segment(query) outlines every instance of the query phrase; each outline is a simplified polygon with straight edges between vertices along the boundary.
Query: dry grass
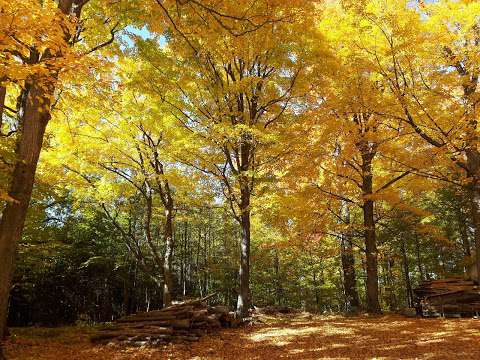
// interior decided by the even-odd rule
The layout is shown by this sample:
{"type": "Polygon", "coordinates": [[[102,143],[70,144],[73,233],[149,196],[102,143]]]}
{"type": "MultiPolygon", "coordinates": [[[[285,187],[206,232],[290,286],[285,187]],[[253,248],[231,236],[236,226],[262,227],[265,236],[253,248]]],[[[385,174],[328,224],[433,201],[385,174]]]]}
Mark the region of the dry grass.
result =
{"type": "Polygon", "coordinates": [[[8,358],[27,360],[57,359],[80,360],[86,359],[105,360],[149,359],[207,359],[211,360],[224,359],[265,359],[269,360],[284,359],[431,359],[480,359],[480,320],[468,319],[409,319],[398,316],[366,317],[307,317],[297,316],[293,318],[280,318],[272,319],[265,325],[224,330],[218,333],[203,337],[199,342],[187,345],[181,344],[173,344],[160,348],[121,348],[109,346],[96,346],[89,343],[88,337],[90,330],[82,328],[36,329],[13,329],[14,336],[6,344],[8,358]]]}

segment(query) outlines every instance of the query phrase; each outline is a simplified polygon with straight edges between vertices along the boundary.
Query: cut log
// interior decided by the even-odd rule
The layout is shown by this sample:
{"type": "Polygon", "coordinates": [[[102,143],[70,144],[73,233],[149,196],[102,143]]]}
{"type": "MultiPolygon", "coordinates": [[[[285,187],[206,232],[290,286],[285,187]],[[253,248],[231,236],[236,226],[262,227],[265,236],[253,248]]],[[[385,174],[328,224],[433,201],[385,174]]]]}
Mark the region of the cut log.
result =
{"type": "Polygon", "coordinates": [[[168,342],[185,342],[196,341],[206,332],[224,327],[231,327],[237,324],[234,314],[228,307],[222,306],[209,306],[206,302],[214,296],[213,294],[200,299],[189,300],[182,303],[176,303],[169,307],[163,309],[146,312],[140,312],[136,314],[123,317],[117,320],[114,325],[99,331],[91,337],[91,342],[110,342],[132,346],[161,344],[168,342]]]}

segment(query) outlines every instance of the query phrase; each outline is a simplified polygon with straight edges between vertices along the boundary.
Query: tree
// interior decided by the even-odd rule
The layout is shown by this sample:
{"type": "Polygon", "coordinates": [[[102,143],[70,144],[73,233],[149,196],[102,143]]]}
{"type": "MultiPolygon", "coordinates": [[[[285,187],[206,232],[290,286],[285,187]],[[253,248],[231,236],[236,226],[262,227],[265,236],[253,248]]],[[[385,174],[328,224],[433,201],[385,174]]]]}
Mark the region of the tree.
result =
{"type": "MultiPolygon", "coordinates": [[[[151,42],[142,55],[151,64],[150,77],[159,79],[151,84],[149,90],[171,106],[173,112],[182,125],[194,132],[196,140],[200,145],[194,155],[188,153],[183,157],[184,161],[205,173],[212,175],[222,183],[223,191],[235,218],[241,226],[240,267],[239,273],[240,285],[237,309],[238,316],[245,317],[250,306],[250,247],[251,199],[255,185],[262,171],[262,164],[268,160],[267,152],[272,139],[274,123],[293,113],[292,100],[302,94],[302,80],[305,76],[306,67],[299,37],[293,29],[306,24],[302,16],[309,8],[305,2],[288,3],[263,1],[250,5],[239,6],[236,2],[224,1],[215,12],[203,6],[199,8],[200,14],[188,10],[171,18],[174,28],[168,41],[168,50],[162,49],[152,50],[151,45],[159,45],[151,42]],[[254,18],[257,25],[242,19],[245,13],[254,18]],[[165,57],[170,57],[171,71],[165,71],[165,57]],[[229,13],[223,21],[218,21],[217,13],[229,13]],[[164,84],[170,84],[170,94],[165,94],[164,84]]],[[[196,8],[196,1],[192,6],[196,8]]]]}
{"type": "MultiPolygon", "coordinates": [[[[5,109],[14,114],[8,125],[13,129],[7,133],[7,137],[15,135],[14,163],[8,180],[6,202],[3,208],[0,224],[0,255],[5,261],[0,270],[0,338],[4,338],[4,333],[11,279],[14,267],[15,245],[21,237],[26,214],[32,191],[39,156],[42,146],[47,125],[50,120],[52,110],[56,103],[54,98],[65,72],[80,63],[78,59],[111,43],[118,24],[110,30],[111,39],[93,44],[80,38],[86,33],[86,23],[80,20],[83,9],[89,0],[61,0],[57,2],[49,0],[44,2],[28,1],[20,3],[1,2],[2,15],[1,27],[5,35],[2,44],[1,70],[0,74],[2,93],[13,89],[16,99],[16,109],[7,108],[2,100],[2,113],[5,109]]],[[[109,21],[105,21],[102,25],[109,25],[109,21]]],[[[93,35],[93,42],[99,39],[93,35]]],[[[103,30],[97,33],[103,35],[103,30]]]]}
{"type": "Polygon", "coordinates": [[[0,224],[0,257],[4,259],[0,271],[0,340],[5,336],[9,292],[14,267],[15,245],[21,236],[34,181],[36,168],[46,126],[50,118],[50,108],[62,62],[70,62],[69,42],[75,41],[75,22],[80,16],[84,1],[60,1],[57,11],[53,2],[48,1],[44,4],[33,1],[21,4],[2,3],[2,12],[7,13],[2,18],[2,28],[9,22],[14,28],[2,33],[7,34],[7,43],[2,56],[2,85],[17,84],[21,87],[17,100],[16,119],[18,125],[16,137],[15,161],[8,186],[8,201],[3,209],[0,224]],[[47,30],[50,36],[39,36],[42,30],[47,30]]]}
{"type": "Polygon", "coordinates": [[[72,181],[70,186],[78,192],[77,198],[97,202],[119,233],[130,252],[135,256],[145,272],[163,289],[163,306],[170,306],[172,299],[172,268],[174,241],[174,219],[177,212],[185,208],[209,200],[202,193],[202,187],[198,182],[198,178],[175,160],[178,144],[186,134],[182,128],[175,126],[176,120],[166,109],[164,105],[157,103],[150,97],[135,90],[131,77],[142,66],[126,60],[120,70],[123,75],[97,87],[96,97],[90,96],[88,105],[81,102],[82,92],[69,100],[63,112],[69,121],[64,120],[52,144],[54,150],[47,153],[48,166],[59,166],[62,172],[67,171],[84,182],[79,186],[74,185],[79,181],[72,181]],[[86,191],[80,192],[78,188],[87,186],[86,191]],[[122,87],[122,92],[110,90],[122,87]],[[163,239],[159,240],[159,233],[163,233],[163,239]]]}
{"type": "MultiPolygon", "coordinates": [[[[478,75],[478,22],[479,4],[471,1],[461,1],[457,2],[441,1],[426,5],[421,2],[419,7],[412,7],[403,2],[397,3],[393,2],[381,8],[376,1],[370,1],[365,9],[354,9],[362,26],[357,40],[386,91],[395,103],[384,111],[383,115],[395,118],[407,125],[430,147],[429,151],[442,163],[449,162],[440,171],[437,166],[422,174],[425,176],[449,182],[453,182],[471,192],[473,221],[475,231],[476,267],[480,271],[480,240],[478,208],[479,188],[478,184],[479,162],[477,129],[478,75]],[[368,43],[367,38],[375,39],[376,43],[368,43]]],[[[412,168],[417,172],[422,173],[420,169],[412,168]]]]}

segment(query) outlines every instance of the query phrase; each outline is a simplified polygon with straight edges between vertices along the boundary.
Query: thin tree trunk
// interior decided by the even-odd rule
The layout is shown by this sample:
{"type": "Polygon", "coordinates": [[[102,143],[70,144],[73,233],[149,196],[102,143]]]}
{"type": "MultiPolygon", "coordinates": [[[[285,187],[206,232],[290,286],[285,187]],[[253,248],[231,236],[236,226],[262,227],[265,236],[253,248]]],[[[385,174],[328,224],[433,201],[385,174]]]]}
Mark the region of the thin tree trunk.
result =
{"type": "Polygon", "coordinates": [[[180,235],[182,242],[180,246],[181,250],[182,248],[181,263],[180,281],[179,283],[182,288],[182,295],[185,296],[185,292],[186,286],[185,288],[186,276],[186,253],[187,231],[187,223],[185,220],[184,225],[184,229],[183,234],[180,235]]]}
{"type": "Polygon", "coordinates": [[[6,87],[4,86],[0,86],[0,134],[2,134],[3,116],[4,108],[5,104],[6,92],[6,87]]]}
{"type": "Polygon", "coordinates": [[[409,269],[408,259],[406,251],[405,243],[404,239],[401,239],[401,249],[403,264],[405,281],[407,296],[407,301],[408,307],[413,307],[414,301],[409,269]]]}
{"type": "Polygon", "coordinates": [[[353,253],[353,248],[351,240],[346,235],[342,235],[341,246],[341,259],[343,271],[344,284],[346,301],[347,305],[347,312],[354,312],[358,310],[360,306],[359,298],[356,286],[355,261],[353,253]]]}
{"type": "Polygon", "coordinates": [[[188,269],[190,272],[190,266],[191,262],[190,260],[189,251],[188,253],[190,247],[187,248],[187,243],[189,239],[188,234],[188,224],[189,223],[185,222],[184,243],[184,253],[183,257],[185,265],[183,281],[182,287],[183,285],[183,296],[186,296],[187,282],[187,259],[188,261],[188,269]]]}
{"type": "Polygon", "coordinates": [[[202,283],[204,295],[208,293],[208,281],[207,264],[207,260],[208,242],[207,244],[208,233],[207,235],[208,230],[206,227],[204,232],[203,253],[203,262],[202,266],[203,278],[203,285],[202,283]]]}
{"type": "Polygon", "coordinates": [[[204,296],[201,282],[200,273],[200,265],[199,258],[200,260],[201,240],[201,228],[200,223],[197,227],[198,231],[198,235],[196,245],[195,260],[196,268],[195,266],[196,278],[196,283],[197,289],[199,289],[200,297],[204,296]]]}
{"type": "Polygon", "coordinates": [[[275,289],[276,301],[277,305],[282,305],[283,301],[283,291],[280,276],[280,261],[277,248],[274,251],[274,262],[275,282],[275,289]]]}
{"type": "Polygon", "coordinates": [[[420,275],[420,280],[423,281],[426,279],[425,273],[423,268],[421,259],[420,250],[420,244],[417,233],[416,235],[415,233],[415,241],[416,251],[417,265],[420,275]]]}
{"type": "Polygon", "coordinates": [[[385,298],[387,306],[390,310],[393,308],[391,298],[391,291],[392,293],[391,283],[388,272],[388,262],[387,264],[388,259],[385,259],[381,264],[380,268],[381,268],[383,274],[385,290],[385,298]]]}
{"type": "MultiPolygon", "coordinates": [[[[343,271],[344,286],[346,302],[346,312],[354,312],[358,310],[360,306],[359,298],[356,285],[355,260],[353,250],[353,245],[349,233],[347,231],[341,235],[341,260],[343,271]]],[[[344,218],[345,224],[350,224],[350,212],[347,204],[344,204],[344,218]]]]}
{"type": "Polygon", "coordinates": [[[390,257],[389,257],[387,261],[387,268],[388,274],[390,281],[390,310],[394,311],[397,307],[397,299],[393,282],[395,277],[394,276],[393,271],[395,264],[394,259],[390,257]]]}
{"type": "Polygon", "coordinates": [[[458,208],[457,212],[459,230],[461,237],[464,254],[467,259],[471,259],[471,253],[470,242],[468,237],[467,220],[464,213],[459,209],[458,208]]]}
{"type": "Polygon", "coordinates": [[[315,299],[316,308],[316,312],[319,312],[320,310],[321,305],[320,302],[321,298],[320,297],[320,293],[318,289],[319,287],[319,283],[317,279],[317,275],[316,271],[313,271],[313,280],[315,299]]]}
{"type": "Polygon", "coordinates": [[[165,227],[164,231],[165,241],[165,253],[163,267],[164,278],[163,295],[163,306],[165,307],[171,305],[172,297],[172,268],[173,248],[174,244],[173,233],[173,205],[170,201],[170,205],[165,211],[165,227]]]}
{"type": "Polygon", "coordinates": [[[243,318],[247,317],[251,302],[249,281],[250,279],[250,191],[247,184],[241,184],[241,213],[240,217],[241,221],[240,263],[239,274],[239,290],[237,304],[237,316],[243,318]]]}

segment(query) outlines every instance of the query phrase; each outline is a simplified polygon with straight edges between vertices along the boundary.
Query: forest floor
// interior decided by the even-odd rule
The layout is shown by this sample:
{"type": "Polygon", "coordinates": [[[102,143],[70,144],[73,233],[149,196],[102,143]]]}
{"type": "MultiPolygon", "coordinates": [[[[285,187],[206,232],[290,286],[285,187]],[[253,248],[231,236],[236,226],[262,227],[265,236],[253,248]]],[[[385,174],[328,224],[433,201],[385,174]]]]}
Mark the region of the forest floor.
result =
{"type": "Polygon", "coordinates": [[[480,320],[470,319],[420,319],[389,315],[377,317],[352,317],[298,315],[262,319],[264,324],[233,329],[224,329],[219,332],[204,336],[199,341],[192,344],[172,344],[157,348],[122,348],[115,346],[91,344],[88,339],[93,330],[85,327],[51,328],[13,328],[11,339],[6,342],[7,359],[35,360],[82,360],[87,359],[106,360],[154,359],[158,360],[177,359],[207,360],[230,359],[266,359],[270,360],[285,359],[443,359],[480,359],[480,320]]]}

